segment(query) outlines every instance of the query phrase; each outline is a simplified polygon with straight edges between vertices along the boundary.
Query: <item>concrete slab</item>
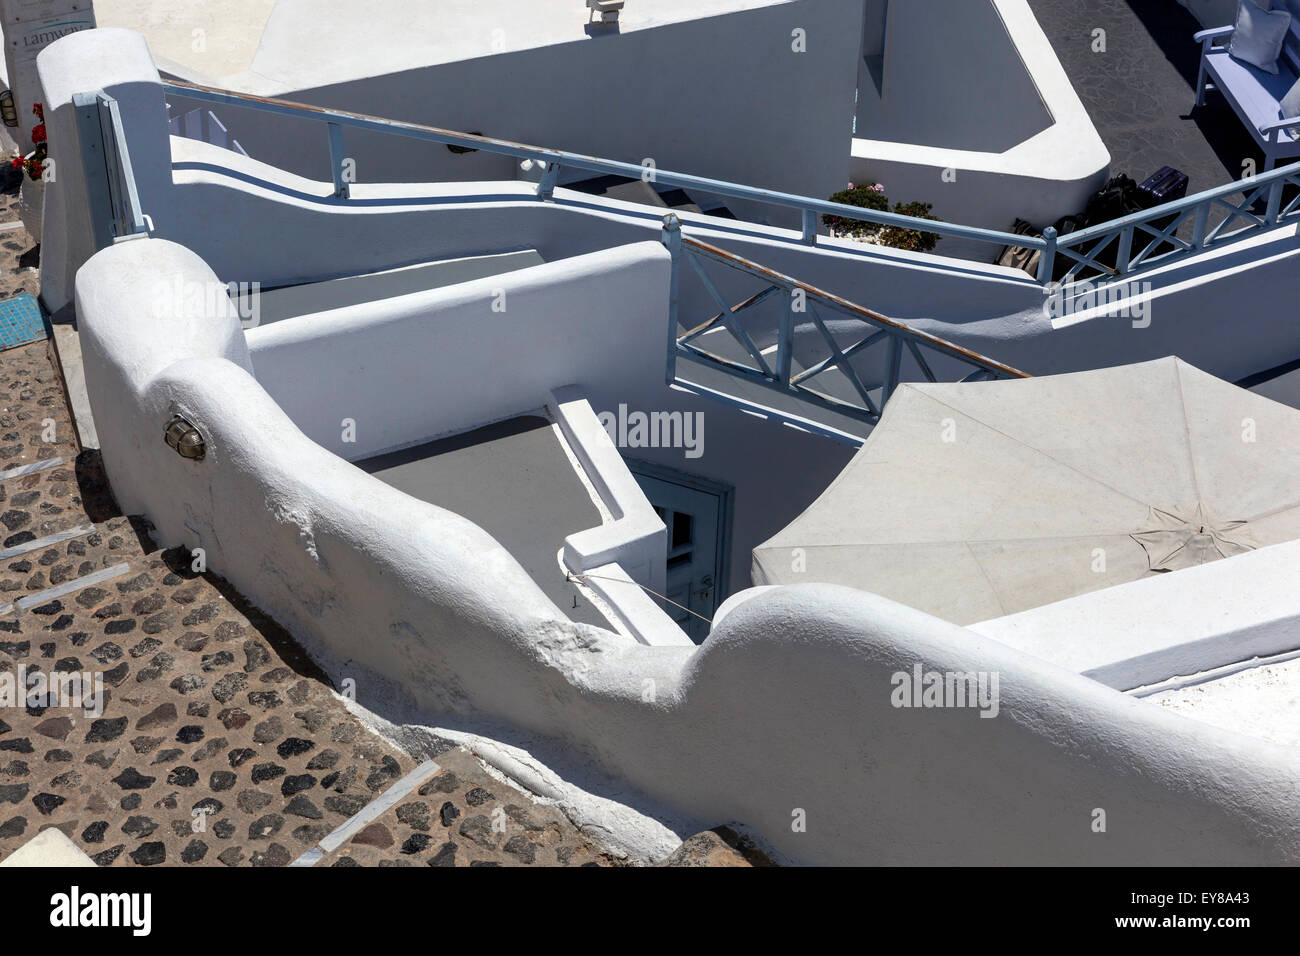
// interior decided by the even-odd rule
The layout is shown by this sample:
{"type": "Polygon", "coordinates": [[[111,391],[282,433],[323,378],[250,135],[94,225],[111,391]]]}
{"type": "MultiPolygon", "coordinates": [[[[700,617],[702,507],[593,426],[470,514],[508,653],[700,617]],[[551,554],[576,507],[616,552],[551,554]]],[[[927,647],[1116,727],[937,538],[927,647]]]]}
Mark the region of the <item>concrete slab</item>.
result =
{"type": "Polygon", "coordinates": [[[608,628],[613,626],[563,574],[557,557],[566,536],[601,524],[602,517],[561,444],[554,425],[538,415],[518,417],[459,435],[362,461],[357,465],[386,483],[414,497],[462,515],[486,530],[513,555],[550,599],[573,620],[608,628]]]}

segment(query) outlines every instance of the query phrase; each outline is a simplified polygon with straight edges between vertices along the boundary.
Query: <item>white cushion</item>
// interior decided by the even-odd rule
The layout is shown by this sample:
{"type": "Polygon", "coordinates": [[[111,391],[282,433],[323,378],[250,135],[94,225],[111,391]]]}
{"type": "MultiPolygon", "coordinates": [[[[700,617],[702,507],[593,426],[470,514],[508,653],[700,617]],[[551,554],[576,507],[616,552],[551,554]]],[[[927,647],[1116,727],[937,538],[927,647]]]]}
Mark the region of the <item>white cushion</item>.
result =
{"type": "Polygon", "coordinates": [[[1252,0],[1240,0],[1235,26],[1228,45],[1228,51],[1232,56],[1272,74],[1278,73],[1277,61],[1293,19],[1287,10],[1264,10],[1252,0]]]}

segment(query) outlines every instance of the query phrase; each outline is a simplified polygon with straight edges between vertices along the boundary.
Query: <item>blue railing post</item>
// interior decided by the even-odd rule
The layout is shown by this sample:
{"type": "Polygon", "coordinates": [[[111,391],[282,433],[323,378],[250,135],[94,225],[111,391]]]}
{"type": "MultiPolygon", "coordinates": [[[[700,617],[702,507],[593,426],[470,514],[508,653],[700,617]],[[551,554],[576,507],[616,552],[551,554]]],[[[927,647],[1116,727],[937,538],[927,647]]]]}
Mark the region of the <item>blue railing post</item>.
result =
{"type": "Polygon", "coordinates": [[[881,398],[881,405],[882,409],[900,383],[903,340],[896,332],[889,337],[888,346],[888,361],[885,386],[881,398]]]}
{"type": "Polygon", "coordinates": [[[671,384],[676,380],[676,365],[678,346],[679,294],[682,241],[680,221],[676,213],[670,213],[664,216],[661,240],[670,253],[670,266],[666,371],[666,383],[671,384]]]}
{"type": "Polygon", "coordinates": [[[1123,275],[1129,271],[1132,252],[1132,243],[1135,226],[1130,226],[1120,231],[1118,244],[1116,270],[1118,274],[1123,275]]]}
{"type": "Polygon", "coordinates": [[[350,198],[350,187],[344,176],[344,164],[346,160],[343,144],[342,129],[339,124],[331,122],[327,125],[333,182],[336,198],[350,198]]]}
{"type": "MultiPolygon", "coordinates": [[[[795,290],[791,289],[787,297],[787,303],[781,314],[779,332],[777,358],[777,374],[779,382],[783,387],[789,387],[792,367],[793,337],[795,318],[795,290]]],[[[807,306],[805,292],[804,297],[805,309],[807,306]]]]}
{"type": "Polygon", "coordinates": [[[554,189],[557,183],[560,170],[559,164],[554,161],[546,163],[544,171],[537,188],[537,198],[542,201],[550,201],[553,197],[554,189]]]}
{"type": "Polygon", "coordinates": [[[1057,251],[1057,232],[1054,227],[1050,226],[1043,231],[1043,239],[1046,244],[1040,255],[1037,280],[1043,283],[1051,282],[1053,276],[1057,251]]]}
{"type": "Polygon", "coordinates": [[[1203,201],[1197,207],[1194,221],[1193,234],[1191,242],[1192,249],[1202,249],[1207,234],[1210,206],[1209,201],[1203,201]]]}
{"type": "Polygon", "coordinates": [[[1271,184],[1268,199],[1265,220],[1269,225],[1277,225],[1279,218],[1283,190],[1286,180],[1278,179],[1271,184]]]}
{"type": "Polygon", "coordinates": [[[815,245],[817,240],[817,215],[815,211],[810,209],[804,209],[802,212],[802,241],[806,244],[811,245],[815,245]]]}

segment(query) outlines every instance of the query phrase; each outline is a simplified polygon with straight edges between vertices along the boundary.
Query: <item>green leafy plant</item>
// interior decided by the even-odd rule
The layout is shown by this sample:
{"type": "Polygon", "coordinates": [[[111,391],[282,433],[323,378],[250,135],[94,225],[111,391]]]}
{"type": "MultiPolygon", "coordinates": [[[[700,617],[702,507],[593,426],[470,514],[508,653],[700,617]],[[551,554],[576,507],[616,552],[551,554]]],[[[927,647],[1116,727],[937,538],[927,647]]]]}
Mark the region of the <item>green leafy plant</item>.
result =
{"type": "MultiPolygon", "coordinates": [[[[901,249],[920,252],[928,252],[934,249],[941,237],[936,233],[892,226],[881,227],[877,237],[879,244],[901,249]]],[[[904,203],[896,203],[893,209],[894,214],[939,222],[943,220],[930,214],[932,203],[916,202],[904,203]]]]}
{"type": "MultiPolygon", "coordinates": [[[[822,216],[823,223],[837,235],[867,240],[875,244],[912,251],[927,252],[933,250],[941,237],[936,233],[879,224],[835,215],[827,214],[822,216]]],[[[883,212],[890,211],[890,205],[882,184],[856,185],[850,183],[847,188],[828,197],[833,202],[883,212]]],[[[939,218],[931,215],[932,204],[920,202],[894,203],[892,213],[939,222],[939,218]]]]}

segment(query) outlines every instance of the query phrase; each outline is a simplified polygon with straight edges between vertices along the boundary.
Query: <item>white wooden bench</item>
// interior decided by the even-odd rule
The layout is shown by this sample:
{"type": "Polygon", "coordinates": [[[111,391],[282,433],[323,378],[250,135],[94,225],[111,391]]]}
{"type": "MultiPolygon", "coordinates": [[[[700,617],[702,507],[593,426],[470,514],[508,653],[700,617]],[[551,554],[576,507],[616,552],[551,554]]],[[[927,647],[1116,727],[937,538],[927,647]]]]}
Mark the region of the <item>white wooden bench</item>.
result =
{"type": "MultiPolygon", "coordinates": [[[[1279,159],[1300,157],[1300,116],[1284,117],[1279,103],[1300,76],[1300,16],[1295,16],[1278,60],[1279,73],[1271,74],[1229,55],[1226,45],[1234,30],[1233,26],[1221,27],[1198,32],[1194,38],[1203,45],[1197,88],[1196,106],[1204,105],[1206,91],[1215,90],[1222,94],[1249,130],[1265,154],[1265,171],[1273,169],[1279,159]]],[[[1289,5],[1300,11],[1300,2],[1289,5]]]]}

